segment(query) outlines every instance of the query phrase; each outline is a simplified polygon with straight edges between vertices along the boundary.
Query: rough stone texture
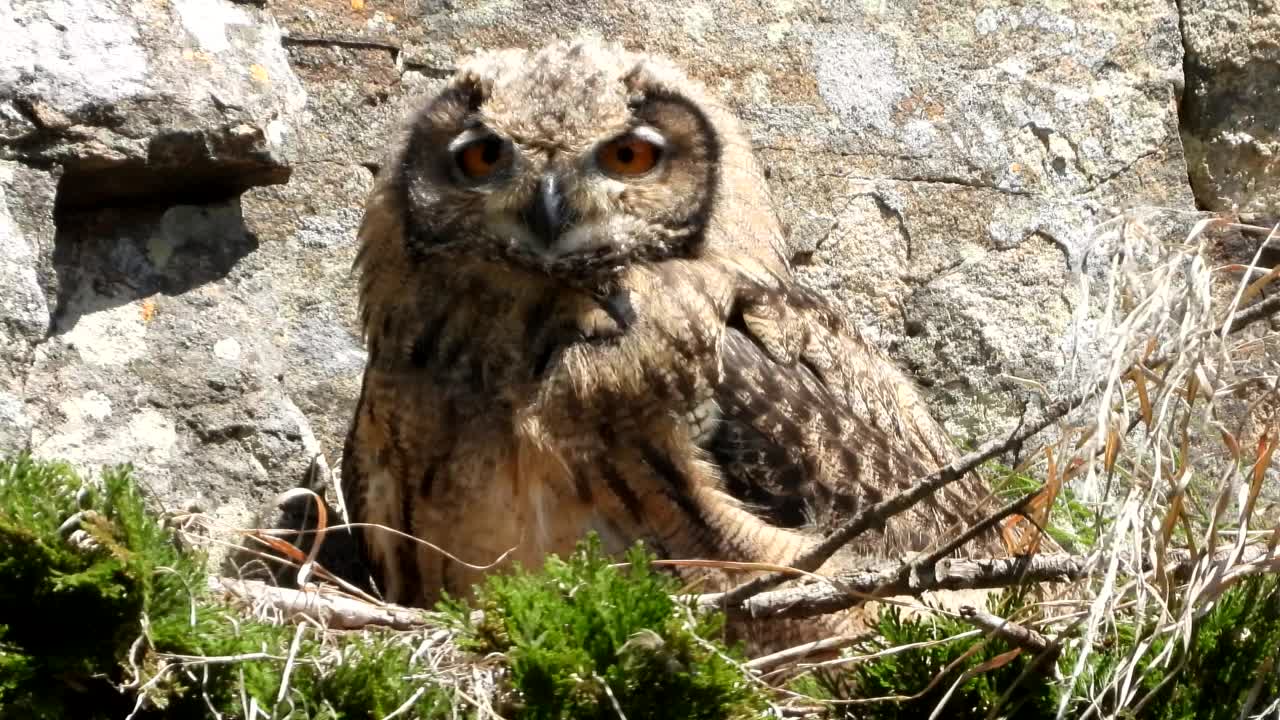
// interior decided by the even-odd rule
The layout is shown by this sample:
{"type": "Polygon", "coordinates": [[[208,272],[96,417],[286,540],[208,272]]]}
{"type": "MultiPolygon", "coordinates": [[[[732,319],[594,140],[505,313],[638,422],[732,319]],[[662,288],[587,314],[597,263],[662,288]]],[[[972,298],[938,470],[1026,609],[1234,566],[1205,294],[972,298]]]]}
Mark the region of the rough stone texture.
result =
{"type": "MultiPolygon", "coordinates": [[[[1186,1],[1187,16],[1163,0],[1098,3],[804,2],[485,3],[420,0],[275,0],[259,5],[217,0],[0,0],[0,448],[29,447],[85,465],[131,460],[172,505],[197,501],[229,523],[242,523],[278,490],[296,484],[312,453],[322,450],[336,467],[365,356],[356,327],[351,266],[361,208],[388,139],[416,97],[438,85],[459,57],[477,48],[541,43],[552,37],[592,34],[669,55],[723,96],[742,116],[765,163],[799,272],[842,304],[928,388],[933,408],[962,442],[979,438],[1017,417],[1024,380],[1070,385],[1070,353],[1090,347],[1069,333],[1077,277],[1097,226],[1123,208],[1148,204],[1189,212],[1194,206],[1179,130],[1185,40],[1204,64],[1207,89],[1221,63],[1203,48],[1228,43],[1231,57],[1259,57],[1265,71],[1275,45],[1218,33],[1201,3],[1186,1]],[[1203,25],[1201,40],[1181,36],[1203,25]]],[[[1246,120],[1219,102],[1214,127],[1274,123],[1275,113],[1246,120]]]]}
{"type": "Polygon", "coordinates": [[[27,447],[40,456],[67,458],[90,472],[105,464],[133,462],[169,508],[200,506],[228,526],[244,526],[261,504],[296,481],[318,447],[308,420],[284,390],[279,301],[256,237],[245,226],[238,197],[246,188],[288,182],[291,125],[307,99],[269,13],[223,0],[144,2],[66,0],[0,1],[0,228],[1,326],[6,334],[0,376],[0,442],[5,450],[27,447]]]}
{"type": "Polygon", "coordinates": [[[41,271],[48,269],[53,246],[54,230],[53,219],[54,181],[50,175],[15,163],[0,162],[0,448],[24,446],[30,441],[31,421],[24,406],[26,380],[35,346],[46,336],[49,320],[48,305],[42,282],[41,271]]]}
{"type": "Polygon", "coordinates": [[[206,198],[233,195],[252,185],[288,181],[288,167],[278,155],[287,129],[287,116],[300,108],[305,98],[287,62],[276,23],[263,11],[221,0],[180,0],[138,3],[115,0],[8,0],[0,5],[0,80],[0,154],[34,165],[62,167],[59,204],[93,206],[129,200],[142,202],[185,195],[206,198]]]}
{"type": "Polygon", "coordinates": [[[1280,220],[1280,97],[1276,92],[1280,85],[1280,0],[1183,0],[1182,5],[1187,84],[1183,113],[1183,132],[1191,181],[1199,204],[1207,209],[1239,212],[1247,221],[1273,224],[1280,220]]]}

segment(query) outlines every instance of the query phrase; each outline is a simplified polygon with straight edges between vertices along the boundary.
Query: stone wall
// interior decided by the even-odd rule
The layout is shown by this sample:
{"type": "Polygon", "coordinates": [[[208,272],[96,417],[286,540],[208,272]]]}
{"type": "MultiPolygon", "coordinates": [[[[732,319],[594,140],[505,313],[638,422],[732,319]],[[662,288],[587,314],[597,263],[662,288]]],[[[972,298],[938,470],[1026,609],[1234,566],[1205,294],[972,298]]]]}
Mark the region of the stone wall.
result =
{"type": "Polygon", "coordinates": [[[494,2],[418,0],[0,0],[0,447],[71,459],[88,469],[129,460],[171,506],[196,506],[238,524],[276,492],[297,483],[314,452],[337,462],[365,356],[356,328],[350,268],[360,210],[385,143],[413,97],[440,84],[458,57],[472,50],[589,33],[672,56],[729,102],[745,118],[766,167],[800,274],[842,304],[922,382],[937,413],[961,442],[978,438],[1016,417],[1026,379],[1057,387],[1070,382],[1075,279],[1096,226],[1128,207],[1235,209],[1257,220],[1278,216],[1280,34],[1275,2],[1130,0],[1104,3],[1022,2],[762,2],[494,2]]]}

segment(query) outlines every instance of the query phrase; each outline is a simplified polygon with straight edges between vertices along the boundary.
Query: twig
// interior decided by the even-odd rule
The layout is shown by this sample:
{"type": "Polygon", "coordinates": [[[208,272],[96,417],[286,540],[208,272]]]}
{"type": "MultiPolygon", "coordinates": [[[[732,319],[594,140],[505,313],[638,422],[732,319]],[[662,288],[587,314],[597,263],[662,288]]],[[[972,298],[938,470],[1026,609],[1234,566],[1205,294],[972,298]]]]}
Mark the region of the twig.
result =
{"type": "Polygon", "coordinates": [[[265,652],[252,652],[225,656],[209,656],[161,653],[157,654],[162,658],[176,661],[183,664],[202,665],[238,664],[249,661],[264,660],[284,660],[284,657],[265,652]]]}
{"type": "Polygon", "coordinates": [[[610,702],[612,707],[620,720],[627,720],[627,717],[623,711],[621,706],[615,695],[606,680],[598,674],[593,673],[594,678],[601,683],[610,702]]]}
{"type": "MultiPolygon", "coordinates": [[[[1228,334],[1237,332],[1254,323],[1265,319],[1280,312],[1280,294],[1277,294],[1255,303],[1235,315],[1233,320],[1226,326],[1228,334]]],[[[1223,333],[1218,329],[1214,334],[1221,337],[1223,333]]]]}
{"type": "MultiPolygon", "coordinates": [[[[932,552],[911,561],[910,565],[904,567],[903,572],[914,571],[920,568],[930,567],[949,556],[970,540],[977,536],[982,532],[994,526],[1002,520],[1011,515],[1017,514],[1025,508],[1027,504],[1039,496],[1047,488],[1043,487],[1037,489],[997,510],[976,523],[954,539],[932,552]]],[[[1037,532],[1044,532],[1044,528],[1036,527],[1037,532]]]]}
{"type": "MultiPolygon", "coordinates": [[[[862,603],[866,597],[887,597],[941,590],[1000,588],[1035,582],[1071,582],[1090,576],[1095,568],[1090,557],[1063,554],[983,559],[942,559],[933,567],[933,571],[904,575],[897,564],[883,569],[838,574],[831,578],[831,583],[815,583],[756,595],[739,604],[728,604],[725,593],[704,594],[696,598],[701,607],[722,609],[730,618],[802,618],[842,611],[862,603]]],[[[1186,551],[1172,551],[1168,571],[1175,579],[1186,580],[1202,557],[1186,551]]],[[[1247,548],[1240,558],[1240,565],[1260,566],[1267,562],[1280,559],[1275,552],[1254,544],[1247,548]]],[[[1150,572],[1155,564],[1145,558],[1140,564],[1140,572],[1150,572]]],[[[1232,550],[1224,550],[1215,555],[1213,562],[1223,562],[1232,550]]]]}
{"type": "Polygon", "coordinates": [[[427,685],[422,685],[417,688],[413,694],[402,704],[384,717],[383,720],[390,720],[404,713],[408,712],[427,690],[427,685]]]}
{"type": "Polygon", "coordinates": [[[1043,635],[1022,625],[971,606],[961,606],[959,615],[963,620],[1000,638],[1010,644],[1036,654],[1052,651],[1056,654],[1057,650],[1043,635]]]}
{"type": "Polygon", "coordinates": [[[744,667],[750,670],[763,673],[782,665],[800,660],[815,654],[838,650],[855,644],[864,638],[860,636],[836,636],[815,641],[796,646],[756,658],[744,663],[744,667]]]}
{"type": "Polygon", "coordinates": [[[332,629],[357,629],[372,625],[388,626],[398,630],[408,630],[423,627],[427,622],[424,611],[389,604],[375,605],[329,591],[299,590],[269,585],[261,581],[211,577],[209,583],[211,591],[221,591],[248,601],[268,604],[288,617],[299,616],[313,620],[332,629]]]}

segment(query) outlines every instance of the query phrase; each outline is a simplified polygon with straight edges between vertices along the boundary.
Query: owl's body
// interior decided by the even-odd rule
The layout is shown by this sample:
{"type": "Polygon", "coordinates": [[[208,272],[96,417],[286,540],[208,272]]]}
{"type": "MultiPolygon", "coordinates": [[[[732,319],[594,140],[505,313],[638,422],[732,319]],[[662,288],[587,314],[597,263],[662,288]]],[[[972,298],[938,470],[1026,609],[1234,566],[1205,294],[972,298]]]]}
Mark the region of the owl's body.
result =
{"type": "MultiPolygon", "coordinates": [[[[353,521],[381,524],[427,541],[469,564],[486,565],[508,550],[524,567],[537,567],[548,552],[567,554],[589,530],[599,534],[607,551],[621,551],[640,539],[661,556],[786,563],[864,504],[889,496],[954,455],[908,380],[837,312],[792,278],[764,179],[736,119],[672,66],[616,49],[580,43],[480,55],[414,116],[379,177],[360,232],[361,305],[369,355],[363,388],[344,454],[343,492],[353,521]]],[[[464,596],[483,572],[384,530],[364,530],[364,545],[385,598],[405,604],[427,604],[444,592],[464,596]]],[[[986,493],[977,480],[965,480],[853,542],[844,558],[872,561],[920,549],[978,517],[986,493]]],[[[710,590],[726,582],[721,574],[685,572],[710,590]]]]}

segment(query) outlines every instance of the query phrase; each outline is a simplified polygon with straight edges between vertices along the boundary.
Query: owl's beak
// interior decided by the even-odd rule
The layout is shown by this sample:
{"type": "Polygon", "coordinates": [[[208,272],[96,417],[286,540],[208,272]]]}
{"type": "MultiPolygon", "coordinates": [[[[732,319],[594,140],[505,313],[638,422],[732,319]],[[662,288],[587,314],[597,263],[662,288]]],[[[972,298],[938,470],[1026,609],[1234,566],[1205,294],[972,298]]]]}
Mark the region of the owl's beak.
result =
{"type": "Polygon", "coordinates": [[[551,250],[562,233],[564,226],[564,199],[560,191],[560,181],[553,175],[548,174],[541,178],[536,192],[522,213],[523,219],[530,231],[542,244],[541,250],[551,250]]]}

